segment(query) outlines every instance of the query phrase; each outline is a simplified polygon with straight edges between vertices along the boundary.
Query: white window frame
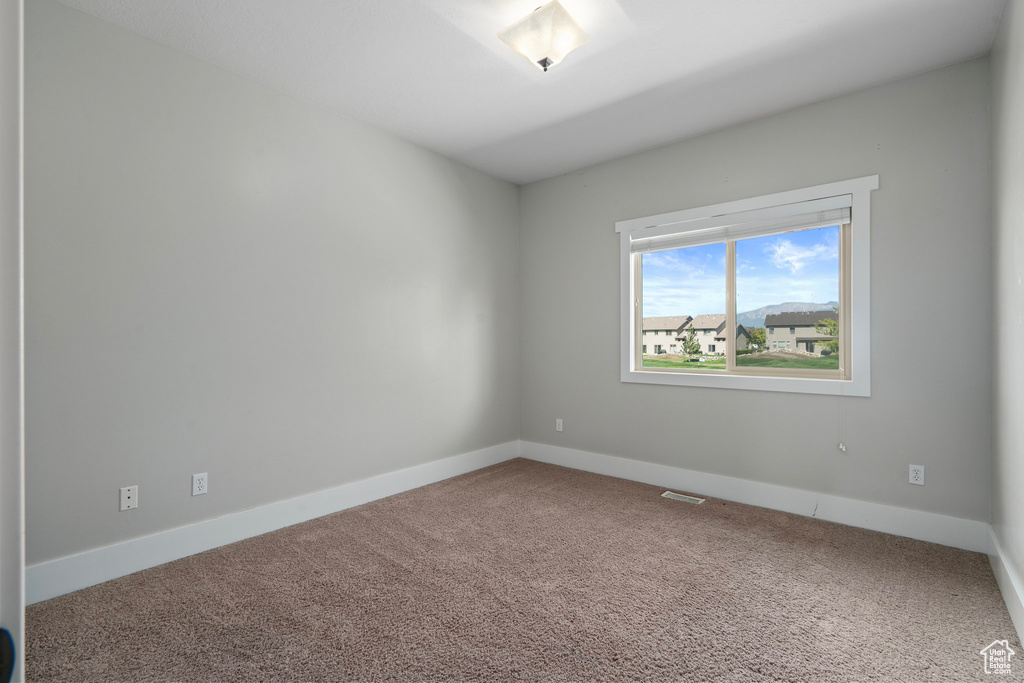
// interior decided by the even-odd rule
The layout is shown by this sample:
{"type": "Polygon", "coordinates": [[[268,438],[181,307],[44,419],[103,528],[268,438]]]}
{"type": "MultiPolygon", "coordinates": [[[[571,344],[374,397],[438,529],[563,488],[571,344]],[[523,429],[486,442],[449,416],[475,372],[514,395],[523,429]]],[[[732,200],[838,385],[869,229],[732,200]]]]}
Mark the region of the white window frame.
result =
{"type": "Polygon", "coordinates": [[[871,191],[879,188],[879,177],[875,175],[768,195],[617,222],[615,229],[620,238],[620,370],[621,382],[855,396],[870,397],[870,207],[871,191]],[[685,231],[674,225],[689,222],[705,230],[708,224],[732,214],[834,197],[850,194],[849,268],[850,272],[849,303],[849,379],[782,376],[758,376],[704,372],[666,372],[653,369],[635,370],[637,334],[633,290],[635,278],[632,242],[685,231]]]}

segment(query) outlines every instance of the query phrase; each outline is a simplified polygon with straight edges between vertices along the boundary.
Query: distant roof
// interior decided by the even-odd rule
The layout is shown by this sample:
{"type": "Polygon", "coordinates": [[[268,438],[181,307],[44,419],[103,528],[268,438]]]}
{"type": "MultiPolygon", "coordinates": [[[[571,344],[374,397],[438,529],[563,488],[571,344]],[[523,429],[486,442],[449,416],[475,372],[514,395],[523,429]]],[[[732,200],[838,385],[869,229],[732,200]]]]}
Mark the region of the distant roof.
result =
{"type": "Polygon", "coordinates": [[[723,314],[703,314],[694,317],[690,326],[696,329],[718,329],[724,325],[727,317],[723,314]]]}
{"type": "Polygon", "coordinates": [[[657,317],[643,318],[642,326],[643,330],[677,330],[691,320],[691,316],[674,316],[670,317],[657,317]]]}
{"type": "Polygon", "coordinates": [[[786,312],[775,314],[768,314],[765,318],[765,326],[812,326],[824,319],[838,320],[838,313],[834,310],[820,310],[822,311],[799,312],[786,312]]]}

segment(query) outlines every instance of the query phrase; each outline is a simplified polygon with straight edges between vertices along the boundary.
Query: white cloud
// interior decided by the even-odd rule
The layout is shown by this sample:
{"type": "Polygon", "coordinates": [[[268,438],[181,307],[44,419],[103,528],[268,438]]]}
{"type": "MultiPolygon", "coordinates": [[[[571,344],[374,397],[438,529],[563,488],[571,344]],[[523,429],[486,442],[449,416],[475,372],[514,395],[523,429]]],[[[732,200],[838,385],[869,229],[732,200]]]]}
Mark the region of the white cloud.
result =
{"type": "Polygon", "coordinates": [[[645,269],[656,269],[662,272],[677,272],[693,277],[700,277],[705,275],[708,271],[717,268],[724,270],[724,247],[719,255],[705,252],[691,253],[684,249],[670,250],[649,253],[644,255],[643,262],[645,269]]]}
{"type": "Polygon", "coordinates": [[[797,246],[787,239],[781,238],[766,246],[766,253],[769,257],[772,264],[778,268],[788,269],[791,273],[795,274],[811,262],[836,258],[835,249],[821,243],[809,247],[797,246]]]}

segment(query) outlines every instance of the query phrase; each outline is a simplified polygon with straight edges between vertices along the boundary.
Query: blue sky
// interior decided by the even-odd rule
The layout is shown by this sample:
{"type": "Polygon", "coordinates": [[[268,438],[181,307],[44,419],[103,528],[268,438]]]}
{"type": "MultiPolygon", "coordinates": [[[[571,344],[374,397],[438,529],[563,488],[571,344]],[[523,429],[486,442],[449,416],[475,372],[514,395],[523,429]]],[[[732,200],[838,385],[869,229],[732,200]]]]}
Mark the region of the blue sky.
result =
{"type": "MultiPolygon", "coordinates": [[[[737,312],[741,313],[764,306],[793,301],[821,303],[838,300],[838,226],[832,226],[737,241],[737,312]]],[[[725,243],[648,253],[643,255],[643,316],[648,317],[725,313],[725,243]]]]}

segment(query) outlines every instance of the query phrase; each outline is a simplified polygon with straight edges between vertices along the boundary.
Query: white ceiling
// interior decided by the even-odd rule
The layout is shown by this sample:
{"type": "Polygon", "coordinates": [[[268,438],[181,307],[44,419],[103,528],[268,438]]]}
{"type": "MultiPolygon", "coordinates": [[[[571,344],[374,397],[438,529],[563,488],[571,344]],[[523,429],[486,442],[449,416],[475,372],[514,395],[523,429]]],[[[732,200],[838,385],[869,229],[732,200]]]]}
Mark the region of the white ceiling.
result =
{"type": "Polygon", "coordinates": [[[499,42],[495,33],[546,0],[61,0],[70,5],[289,94],[372,125],[501,178],[523,184],[773,113],[988,53],[1006,0],[560,0],[592,36],[592,41],[545,74],[499,42]]]}

